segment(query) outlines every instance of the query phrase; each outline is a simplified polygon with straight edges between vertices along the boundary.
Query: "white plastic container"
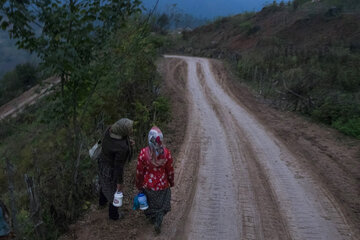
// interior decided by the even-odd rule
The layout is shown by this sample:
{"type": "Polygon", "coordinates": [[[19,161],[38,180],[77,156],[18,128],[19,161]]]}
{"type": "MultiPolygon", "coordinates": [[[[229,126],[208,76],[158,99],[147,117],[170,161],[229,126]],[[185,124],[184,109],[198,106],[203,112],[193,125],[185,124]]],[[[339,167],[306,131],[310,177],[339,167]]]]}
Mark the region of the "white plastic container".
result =
{"type": "Polygon", "coordinates": [[[139,194],[138,195],[138,201],[140,206],[140,210],[144,210],[148,209],[149,206],[148,205],[146,195],[142,193],[141,193],[139,194]]]}
{"type": "Polygon", "coordinates": [[[123,194],[122,192],[118,191],[114,194],[113,206],[117,207],[121,207],[122,206],[123,194]]]}

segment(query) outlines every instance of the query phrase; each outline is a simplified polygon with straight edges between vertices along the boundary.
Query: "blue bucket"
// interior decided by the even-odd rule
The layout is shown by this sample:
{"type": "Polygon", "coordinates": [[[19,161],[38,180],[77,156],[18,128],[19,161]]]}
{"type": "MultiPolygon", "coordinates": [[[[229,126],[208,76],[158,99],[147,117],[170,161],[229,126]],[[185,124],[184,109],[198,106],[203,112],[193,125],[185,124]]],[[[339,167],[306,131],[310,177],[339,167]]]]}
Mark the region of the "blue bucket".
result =
{"type": "Polygon", "coordinates": [[[142,193],[139,193],[138,196],[138,200],[140,207],[141,210],[145,210],[148,209],[149,206],[148,205],[146,195],[142,193]]]}

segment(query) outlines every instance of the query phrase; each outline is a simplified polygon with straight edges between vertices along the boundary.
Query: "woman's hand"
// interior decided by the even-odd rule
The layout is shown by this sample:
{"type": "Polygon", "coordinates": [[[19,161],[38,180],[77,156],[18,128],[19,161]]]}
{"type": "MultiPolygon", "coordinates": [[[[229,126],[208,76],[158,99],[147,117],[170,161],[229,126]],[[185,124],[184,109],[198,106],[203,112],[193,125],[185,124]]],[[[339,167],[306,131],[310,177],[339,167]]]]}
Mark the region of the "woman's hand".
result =
{"type": "Polygon", "coordinates": [[[132,139],[129,140],[131,146],[134,147],[135,143],[136,142],[132,139]]]}

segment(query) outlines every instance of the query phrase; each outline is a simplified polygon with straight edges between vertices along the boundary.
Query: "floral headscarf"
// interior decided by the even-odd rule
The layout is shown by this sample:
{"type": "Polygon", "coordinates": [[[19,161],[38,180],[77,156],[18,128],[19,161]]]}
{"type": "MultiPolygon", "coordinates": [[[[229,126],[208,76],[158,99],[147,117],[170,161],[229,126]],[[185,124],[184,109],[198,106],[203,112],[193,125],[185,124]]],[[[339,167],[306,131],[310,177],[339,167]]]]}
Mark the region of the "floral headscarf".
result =
{"type": "Polygon", "coordinates": [[[158,127],[154,126],[155,127],[152,127],[148,135],[148,142],[150,150],[152,156],[151,159],[152,164],[156,166],[159,166],[163,165],[166,161],[164,154],[163,137],[163,135],[161,131],[158,127]]]}

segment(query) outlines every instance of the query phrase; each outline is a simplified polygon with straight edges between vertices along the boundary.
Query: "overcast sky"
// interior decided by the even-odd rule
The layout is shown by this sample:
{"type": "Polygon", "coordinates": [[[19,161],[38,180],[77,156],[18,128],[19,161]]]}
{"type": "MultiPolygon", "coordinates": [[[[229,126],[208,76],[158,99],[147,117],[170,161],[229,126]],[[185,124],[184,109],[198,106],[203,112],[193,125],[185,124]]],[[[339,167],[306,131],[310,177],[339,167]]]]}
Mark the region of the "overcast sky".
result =
{"type": "MultiPolygon", "coordinates": [[[[165,10],[168,5],[177,4],[177,7],[185,12],[193,15],[198,17],[209,18],[213,18],[219,16],[226,16],[240,13],[246,11],[257,11],[261,9],[265,4],[272,3],[272,0],[159,0],[159,11],[161,12],[165,10]]],[[[143,0],[143,3],[146,8],[151,8],[156,2],[156,0],[143,0]]],[[[289,0],[285,0],[286,3],[289,0]]],[[[279,2],[281,0],[276,0],[279,2]]]]}

